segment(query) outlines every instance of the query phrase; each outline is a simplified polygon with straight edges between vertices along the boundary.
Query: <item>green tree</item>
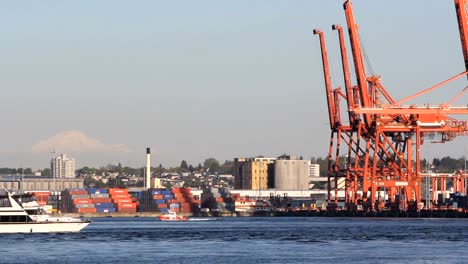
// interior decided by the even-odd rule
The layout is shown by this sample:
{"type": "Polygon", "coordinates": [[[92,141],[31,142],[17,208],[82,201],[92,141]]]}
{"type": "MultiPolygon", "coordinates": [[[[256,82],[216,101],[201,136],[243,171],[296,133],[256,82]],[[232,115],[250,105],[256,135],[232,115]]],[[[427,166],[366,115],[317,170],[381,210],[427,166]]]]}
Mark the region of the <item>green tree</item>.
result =
{"type": "Polygon", "coordinates": [[[218,172],[220,165],[218,161],[214,158],[209,158],[205,160],[203,164],[205,168],[208,168],[211,174],[212,173],[218,172]]]}
{"type": "Polygon", "coordinates": [[[50,168],[46,168],[42,170],[41,173],[42,176],[50,177],[52,176],[51,171],[51,169],[50,168]]]}
{"type": "Polygon", "coordinates": [[[220,173],[225,174],[233,174],[234,172],[234,162],[232,161],[227,160],[220,166],[219,171],[220,173]]]}
{"type": "Polygon", "coordinates": [[[189,167],[188,166],[187,162],[184,160],[182,160],[180,166],[180,171],[183,172],[187,172],[189,167]]]}

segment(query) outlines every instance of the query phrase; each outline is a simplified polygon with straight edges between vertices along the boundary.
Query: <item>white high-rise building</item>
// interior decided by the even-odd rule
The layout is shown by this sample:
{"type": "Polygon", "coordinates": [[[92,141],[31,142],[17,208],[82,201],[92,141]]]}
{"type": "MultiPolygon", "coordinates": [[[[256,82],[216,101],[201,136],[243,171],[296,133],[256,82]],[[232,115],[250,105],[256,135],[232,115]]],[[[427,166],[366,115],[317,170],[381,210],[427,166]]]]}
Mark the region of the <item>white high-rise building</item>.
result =
{"type": "Polygon", "coordinates": [[[310,164],[310,177],[319,177],[320,175],[320,165],[318,164],[310,164]]]}
{"type": "Polygon", "coordinates": [[[75,176],[75,159],[67,156],[66,154],[61,154],[60,156],[56,157],[51,160],[51,172],[53,177],[56,178],[74,178],[75,176]]]}

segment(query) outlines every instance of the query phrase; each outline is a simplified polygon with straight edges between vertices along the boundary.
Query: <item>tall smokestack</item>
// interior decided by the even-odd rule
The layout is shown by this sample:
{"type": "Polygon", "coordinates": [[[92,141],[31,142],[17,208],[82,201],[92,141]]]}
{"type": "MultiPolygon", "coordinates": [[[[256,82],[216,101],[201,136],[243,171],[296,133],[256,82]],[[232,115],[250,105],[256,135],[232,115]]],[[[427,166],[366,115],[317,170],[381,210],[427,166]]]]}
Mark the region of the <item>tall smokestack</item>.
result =
{"type": "Polygon", "coordinates": [[[148,190],[150,188],[150,184],[151,170],[151,159],[150,148],[147,148],[146,151],[146,172],[145,176],[146,176],[145,182],[146,182],[145,186],[148,190]]]}

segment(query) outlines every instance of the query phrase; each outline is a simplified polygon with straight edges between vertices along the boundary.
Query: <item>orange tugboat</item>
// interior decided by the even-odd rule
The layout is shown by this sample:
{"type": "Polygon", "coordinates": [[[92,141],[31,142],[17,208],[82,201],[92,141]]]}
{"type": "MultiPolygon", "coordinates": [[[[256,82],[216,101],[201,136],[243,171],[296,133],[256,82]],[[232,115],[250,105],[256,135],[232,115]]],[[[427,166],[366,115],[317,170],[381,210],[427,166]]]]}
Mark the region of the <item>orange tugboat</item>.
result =
{"type": "Polygon", "coordinates": [[[175,212],[170,212],[159,216],[159,219],[162,221],[187,221],[188,219],[188,217],[177,215],[177,213],[175,212]]]}

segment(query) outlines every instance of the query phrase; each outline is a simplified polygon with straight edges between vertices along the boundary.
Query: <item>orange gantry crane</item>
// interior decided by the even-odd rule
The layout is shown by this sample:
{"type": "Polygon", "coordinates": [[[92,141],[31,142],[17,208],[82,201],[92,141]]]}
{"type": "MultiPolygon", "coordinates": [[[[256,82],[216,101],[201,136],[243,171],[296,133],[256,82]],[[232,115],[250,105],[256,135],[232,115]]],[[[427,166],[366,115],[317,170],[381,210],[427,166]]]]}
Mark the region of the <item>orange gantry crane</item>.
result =
{"type": "Polygon", "coordinates": [[[439,88],[452,81],[468,74],[468,18],[465,5],[467,0],[455,0],[455,4],[466,70],[447,80],[406,98],[396,101],[380,82],[380,77],[376,75],[367,75],[357,27],[354,17],[351,1],[344,2],[344,7],[355,73],[356,84],[352,86],[344,32],[340,25],[333,25],[332,29],[338,31],[345,91],[332,87],[324,32],[316,28],[313,33],[319,35],[331,134],[328,159],[328,210],[335,210],[338,202],[339,179],[345,179],[344,187],[346,204],[346,210],[378,211],[387,208],[395,210],[416,210],[421,207],[421,155],[420,150],[425,138],[439,136],[442,143],[453,140],[457,136],[468,135],[467,121],[460,121],[451,116],[456,115],[468,115],[468,105],[460,106],[452,106],[468,89],[464,88],[447,103],[436,105],[403,105],[408,101],[439,88]],[[347,111],[347,121],[342,119],[341,111],[347,111]]]}

